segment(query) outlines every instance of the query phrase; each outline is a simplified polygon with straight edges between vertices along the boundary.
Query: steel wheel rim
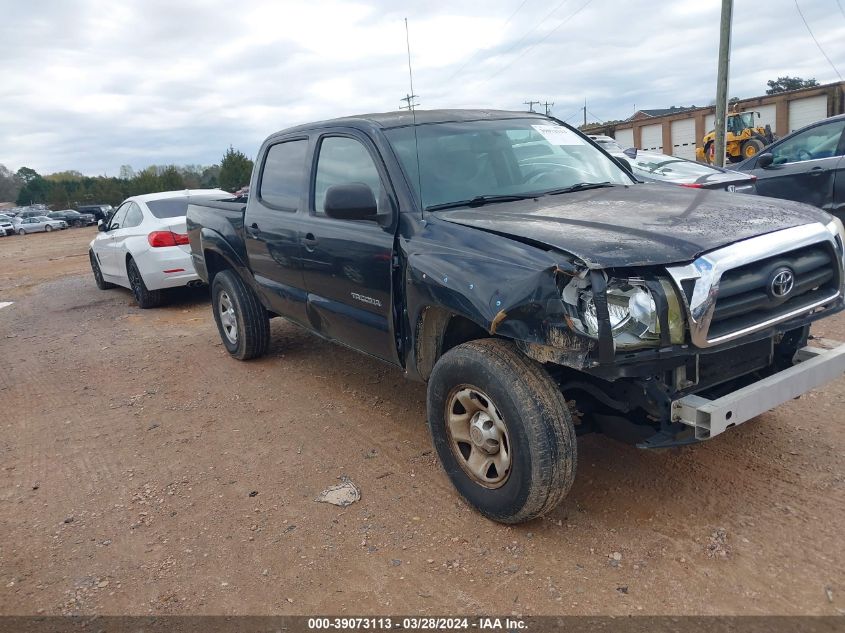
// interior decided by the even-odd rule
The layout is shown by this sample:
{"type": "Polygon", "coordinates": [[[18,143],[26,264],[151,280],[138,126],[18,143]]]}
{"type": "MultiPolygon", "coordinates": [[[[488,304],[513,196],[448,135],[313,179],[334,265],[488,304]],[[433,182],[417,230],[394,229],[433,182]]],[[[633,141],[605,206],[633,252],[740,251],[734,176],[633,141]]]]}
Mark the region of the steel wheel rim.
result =
{"type": "Polygon", "coordinates": [[[218,314],[220,321],[221,327],[226,338],[232,345],[237,344],[238,338],[237,323],[236,314],[234,309],[234,305],[226,291],[221,291],[219,295],[218,306],[218,314]]]}
{"type": "Polygon", "coordinates": [[[473,385],[460,385],[452,390],[447,399],[445,417],[448,442],[456,461],[473,482],[490,489],[498,488],[505,484],[512,469],[512,450],[507,427],[498,409],[488,395],[473,385]]]}

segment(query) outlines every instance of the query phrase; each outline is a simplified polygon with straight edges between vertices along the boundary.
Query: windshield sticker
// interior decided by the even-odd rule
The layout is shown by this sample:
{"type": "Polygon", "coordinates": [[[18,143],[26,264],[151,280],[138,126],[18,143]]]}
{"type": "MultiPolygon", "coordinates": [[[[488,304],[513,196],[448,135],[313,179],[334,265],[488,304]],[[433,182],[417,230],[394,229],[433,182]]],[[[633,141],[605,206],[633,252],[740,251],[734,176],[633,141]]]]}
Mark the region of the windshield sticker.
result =
{"type": "Polygon", "coordinates": [[[584,141],[576,134],[567,128],[555,125],[533,125],[531,126],[548,141],[553,144],[561,146],[572,146],[583,145],[584,141]]]}

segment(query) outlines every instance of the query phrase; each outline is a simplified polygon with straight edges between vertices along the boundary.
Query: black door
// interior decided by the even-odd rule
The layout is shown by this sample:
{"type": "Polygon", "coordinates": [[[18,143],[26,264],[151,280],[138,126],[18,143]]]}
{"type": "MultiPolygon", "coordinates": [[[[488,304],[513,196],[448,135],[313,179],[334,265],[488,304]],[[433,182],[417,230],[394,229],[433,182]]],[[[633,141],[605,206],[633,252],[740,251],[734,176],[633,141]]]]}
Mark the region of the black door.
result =
{"type": "Polygon", "coordinates": [[[772,165],[764,169],[756,169],[752,171],[758,178],[756,188],[759,195],[793,200],[810,204],[829,211],[833,210],[834,202],[834,183],[836,172],[840,165],[842,153],[842,133],[845,128],[845,118],[820,124],[804,130],[775,144],[768,150],[773,156],[772,165]]]}
{"type": "Polygon", "coordinates": [[[249,261],[256,282],[267,306],[276,313],[301,323],[306,324],[306,296],[300,257],[300,229],[306,214],[298,214],[304,203],[307,178],[306,161],[308,150],[308,138],[300,138],[273,140],[261,155],[262,163],[245,216],[244,234],[249,261]]]}
{"type": "Polygon", "coordinates": [[[392,273],[395,215],[382,163],[373,146],[365,136],[350,131],[327,134],[320,139],[315,158],[310,191],[310,219],[302,237],[303,272],[308,293],[308,317],[313,328],[325,336],[387,361],[398,363],[392,312],[392,273]],[[330,186],[353,183],[364,183],[372,189],[384,221],[340,220],[327,217],[324,212],[325,194],[330,186]]]}

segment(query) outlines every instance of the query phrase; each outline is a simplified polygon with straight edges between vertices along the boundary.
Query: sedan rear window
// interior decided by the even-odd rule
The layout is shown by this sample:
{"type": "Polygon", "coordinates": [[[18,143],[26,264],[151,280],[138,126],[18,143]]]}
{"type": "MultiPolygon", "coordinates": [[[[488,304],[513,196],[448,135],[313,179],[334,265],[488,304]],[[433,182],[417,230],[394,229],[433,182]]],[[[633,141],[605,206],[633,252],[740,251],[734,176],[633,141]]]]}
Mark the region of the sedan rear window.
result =
{"type": "Polygon", "coordinates": [[[186,196],[149,201],[146,204],[153,216],[159,219],[186,216],[187,206],[191,200],[198,200],[202,201],[226,199],[231,198],[223,195],[186,196]]]}

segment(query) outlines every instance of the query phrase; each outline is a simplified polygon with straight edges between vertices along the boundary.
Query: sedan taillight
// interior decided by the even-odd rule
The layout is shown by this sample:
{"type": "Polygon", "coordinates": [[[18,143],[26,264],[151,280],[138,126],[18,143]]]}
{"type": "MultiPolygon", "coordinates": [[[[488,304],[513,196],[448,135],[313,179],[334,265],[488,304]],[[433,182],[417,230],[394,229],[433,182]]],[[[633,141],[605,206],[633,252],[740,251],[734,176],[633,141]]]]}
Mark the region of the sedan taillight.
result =
{"type": "Polygon", "coordinates": [[[154,231],[148,235],[148,241],[151,247],[165,247],[190,244],[189,242],[187,234],[182,234],[174,233],[171,231],[154,231]]]}

